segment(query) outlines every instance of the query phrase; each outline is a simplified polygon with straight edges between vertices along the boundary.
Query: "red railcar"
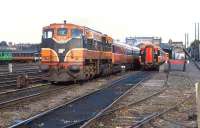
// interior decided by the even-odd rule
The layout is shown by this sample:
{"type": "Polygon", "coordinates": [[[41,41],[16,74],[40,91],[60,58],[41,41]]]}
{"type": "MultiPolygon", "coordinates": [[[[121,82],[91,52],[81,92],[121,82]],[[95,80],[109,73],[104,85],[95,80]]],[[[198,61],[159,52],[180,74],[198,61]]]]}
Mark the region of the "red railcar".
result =
{"type": "Polygon", "coordinates": [[[141,66],[145,69],[155,69],[159,70],[159,66],[167,60],[167,55],[159,46],[152,44],[145,44],[141,46],[140,51],[140,60],[141,66]]]}

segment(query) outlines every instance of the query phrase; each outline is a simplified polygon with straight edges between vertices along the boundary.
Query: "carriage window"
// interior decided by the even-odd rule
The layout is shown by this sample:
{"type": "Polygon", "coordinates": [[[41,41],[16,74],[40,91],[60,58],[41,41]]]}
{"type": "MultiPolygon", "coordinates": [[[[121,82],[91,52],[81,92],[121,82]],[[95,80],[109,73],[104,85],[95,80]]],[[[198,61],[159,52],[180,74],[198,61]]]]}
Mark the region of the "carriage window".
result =
{"type": "Polygon", "coordinates": [[[57,32],[58,34],[58,35],[62,36],[66,36],[67,34],[67,29],[65,28],[59,28],[57,32]]]}
{"type": "Polygon", "coordinates": [[[107,43],[106,43],[102,46],[106,48],[103,50],[107,51],[111,51],[111,44],[107,43]]]}
{"type": "Polygon", "coordinates": [[[93,44],[94,44],[93,40],[91,39],[87,39],[87,47],[89,50],[93,50],[94,48],[93,44]]]}
{"type": "Polygon", "coordinates": [[[113,44],[113,53],[122,54],[123,54],[123,49],[121,47],[117,46],[114,46],[113,44]]]}
{"type": "Polygon", "coordinates": [[[75,37],[80,37],[81,33],[82,32],[78,29],[72,29],[72,38],[75,37]]]}
{"type": "Polygon", "coordinates": [[[43,38],[45,39],[54,37],[53,36],[53,31],[51,30],[45,30],[43,33],[43,38]]]}

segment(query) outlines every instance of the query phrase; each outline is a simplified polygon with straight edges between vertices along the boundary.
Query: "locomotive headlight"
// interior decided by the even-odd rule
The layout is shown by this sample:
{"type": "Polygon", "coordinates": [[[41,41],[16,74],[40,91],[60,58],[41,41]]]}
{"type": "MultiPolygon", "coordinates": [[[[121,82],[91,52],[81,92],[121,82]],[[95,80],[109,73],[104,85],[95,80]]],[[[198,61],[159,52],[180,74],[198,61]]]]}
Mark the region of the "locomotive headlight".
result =
{"type": "Polygon", "coordinates": [[[58,53],[62,54],[63,52],[64,54],[65,49],[58,49],[58,53]]]}

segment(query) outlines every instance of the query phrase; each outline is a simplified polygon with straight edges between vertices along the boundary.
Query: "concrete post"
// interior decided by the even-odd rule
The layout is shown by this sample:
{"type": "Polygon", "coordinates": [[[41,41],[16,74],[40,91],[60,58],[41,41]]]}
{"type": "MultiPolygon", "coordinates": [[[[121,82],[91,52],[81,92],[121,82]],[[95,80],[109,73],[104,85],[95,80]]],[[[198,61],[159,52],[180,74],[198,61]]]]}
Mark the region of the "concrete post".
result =
{"type": "Polygon", "coordinates": [[[9,63],[8,66],[9,73],[12,73],[13,71],[13,67],[12,63],[9,63]]]}
{"type": "Polygon", "coordinates": [[[196,89],[196,97],[197,111],[197,124],[199,128],[200,126],[200,83],[196,83],[195,85],[196,89]]]}
{"type": "Polygon", "coordinates": [[[186,66],[187,62],[185,57],[185,61],[183,67],[183,72],[187,71],[186,70],[186,66]]]}
{"type": "Polygon", "coordinates": [[[198,61],[200,61],[200,42],[198,45],[199,50],[198,51],[198,61]]]}
{"type": "Polygon", "coordinates": [[[196,28],[196,22],[195,25],[195,41],[196,39],[196,30],[197,26],[196,28]]]}
{"type": "Polygon", "coordinates": [[[168,61],[168,72],[172,71],[171,70],[171,63],[172,62],[168,61]]]}
{"type": "Polygon", "coordinates": [[[198,35],[197,36],[199,42],[199,22],[198,24],[198,35]]]}

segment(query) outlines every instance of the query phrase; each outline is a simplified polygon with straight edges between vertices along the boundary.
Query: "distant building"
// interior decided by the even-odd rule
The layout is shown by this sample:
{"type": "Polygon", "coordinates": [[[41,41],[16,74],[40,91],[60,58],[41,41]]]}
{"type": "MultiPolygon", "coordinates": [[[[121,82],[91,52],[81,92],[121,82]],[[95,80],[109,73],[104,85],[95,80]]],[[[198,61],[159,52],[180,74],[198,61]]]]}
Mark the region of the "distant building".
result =
{"type": "Polygon", "coordinates": [[[177,41],[175,42],[171,40],[169,40],[169,44],[173,47],[174,47],[184,48],[183,42],[181,41],[177,41]]]}
{"type": "Polygon", "coordinates": [[[8,45],[6,41],[1,41],[0,44],[0,50],[5,50],[18,51],[22,51],[27,52],[31,51],[38,52],[40,51],[40,44],[35,44],[25,43],[15,44],[11,42],[8,43],[8,45]]]}
{"type": "Polygon", "coordinates": [[[0,47],[7,47],[8,46],[6,41],[1,41],[0,43],[0,47]]]}
{"type": "Polygon", "coordinates": [[[161,37],[127,37],[126,40],[126,44],[128,44],[134,46],[138,46],[143,43],[150,42],[156,45],[159,45],[160,47],[160,44],[162,41],[161,37]]]}
{"type": "Polygon", "coordinates": [[[12,46],[14,44],[12,42],[8,42],[8,46],[12,46]]]}

